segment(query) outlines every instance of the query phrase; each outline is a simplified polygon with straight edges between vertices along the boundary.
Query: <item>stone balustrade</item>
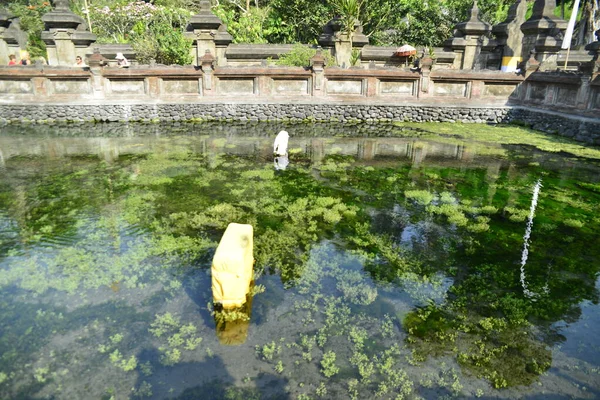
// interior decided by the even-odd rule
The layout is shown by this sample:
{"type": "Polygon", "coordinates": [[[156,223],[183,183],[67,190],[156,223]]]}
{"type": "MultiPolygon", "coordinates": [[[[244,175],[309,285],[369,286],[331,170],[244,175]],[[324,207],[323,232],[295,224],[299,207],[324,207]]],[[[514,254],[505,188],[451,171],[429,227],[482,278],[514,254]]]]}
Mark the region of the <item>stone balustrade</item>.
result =
{"type": "Polygon", "coordinates": [[[315,57],[313,68],[287,67],[214,67],[214,57],[208,53],[202,57],[203,67],[179,67],[143,66],[120,68],[95,66],[88,68],[58,67],[46,66],[0,67],[0,121],[8,122],[87,121],[218,120],[367,121],[434,121],[496,123],[507,122],[524,117],[539,128],[600,145],[600,73],[550,72],[533,71],[525,76],[497,71],[453,70],[449,69],[429,70],[426,62],[420,72],[394,68],[352,69],[322,68],[320,57],[315,57]]]}

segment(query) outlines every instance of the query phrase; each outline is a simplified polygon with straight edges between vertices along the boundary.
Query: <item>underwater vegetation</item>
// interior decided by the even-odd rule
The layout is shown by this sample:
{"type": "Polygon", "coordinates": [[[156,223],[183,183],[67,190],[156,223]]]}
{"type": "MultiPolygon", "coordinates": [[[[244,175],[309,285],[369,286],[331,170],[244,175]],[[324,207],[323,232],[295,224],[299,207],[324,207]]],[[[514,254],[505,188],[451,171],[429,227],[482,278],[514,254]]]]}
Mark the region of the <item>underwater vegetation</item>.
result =
{"type": "MultiPolygon", "coordinates": [[[[214,134],[200,146],[193,135],[158,138],[152,151],[122,154],[112,161],[72,156],[56,161],[34,156],[6,158],[6,173],[0,180],[0,398],[73,397],[73,370],[108,374],[116,387],[89,387],[99,397],[113,395],[126,386],[134,398],[194,396],[193,389],[177,391],[158,379],[173,371],[202,363],[221,363],[223,346],[250,347],[252,371],[261,371],[236,386],[214,386],[215,393],[234,398],[262,398],[254,386],[268,387],[258,374],[266,374],[294,398],[427,398],[441,392],[460,397],[502,396],[504,390],[534,387],[550,374],[555,348],[567,339],[555,332],[557,324],[578,322],[584,304],[597,305],[600,247],[598,210],[600,203],[597,150],[514,127],[499,127],[423,124],[416,138],[390,125],[390,137],[405,136],[408,158],[377,154],[367,159],[348,153],[344,135],[317,140],[327,150],[319,157],[294,142],[288,169],[276,171],[258,148],[242,154],[230,136],[214,134]],[[208,306],[210,261],[217,243],[230,221],[254,225],[255,284],[246,307],[228,312],[208,306]],[[521,258],[535,183],[542,180],[527,247],[529,257],[521,258]],[[460,149],[466,160],[434,153],[439,145],[460,149]],[[76,351],[57,345],[70,342],[82,354],[74,367],[66,367],[76,351]],[[178,307],[184,299],[193,299],[194,307],[178,307]],[[568,152],[580,158],[571,160],[556,152],[568,152]],[[268,333],[264,337],[248,334],[255,329],[268,333]],[[418,157],[430,151],[431,159],[418,157]]],[[[225,365],[233,370],[243,365],[225,365]]]]}

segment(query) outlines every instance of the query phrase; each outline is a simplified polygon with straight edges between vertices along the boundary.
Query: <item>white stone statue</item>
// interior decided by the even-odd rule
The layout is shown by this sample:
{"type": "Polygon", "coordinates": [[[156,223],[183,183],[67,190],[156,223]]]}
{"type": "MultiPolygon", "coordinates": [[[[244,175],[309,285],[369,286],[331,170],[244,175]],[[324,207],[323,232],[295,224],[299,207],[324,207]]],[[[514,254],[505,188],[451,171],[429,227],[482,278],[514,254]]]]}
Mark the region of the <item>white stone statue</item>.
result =
{"type": "Polygon", "coordinates": [[[287,151],[289,135],[287,131],[280,131],[276,137],[274,143],[274,154],[280,156],[282,156],[287,155],[287,151]]]}
{"type": "Polygon", "coordinates": [[[286,154],[283,156],[278,156],[274,158],[274,166],[276,170],[285,170],[289,164],[289,160],[286,154]]]}

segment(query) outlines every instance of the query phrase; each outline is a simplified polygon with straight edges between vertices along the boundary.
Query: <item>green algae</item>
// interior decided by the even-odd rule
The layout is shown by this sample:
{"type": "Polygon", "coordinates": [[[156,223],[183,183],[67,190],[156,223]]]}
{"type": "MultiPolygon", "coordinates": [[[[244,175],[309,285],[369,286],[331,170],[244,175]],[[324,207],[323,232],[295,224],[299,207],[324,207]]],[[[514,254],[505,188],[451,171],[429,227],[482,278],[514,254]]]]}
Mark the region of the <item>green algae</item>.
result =
{"type": "Polygon", "coordinates": [[[542,151],[555,153],[564,152],[580,157],[596,159],[600,159],[600,149],[592,146],[587,146],[573,140],[539,132],[531,129],[512,125],[500,125],[466,124],[458,123],[454,124],[436,123],[429,123],[395,123],[396,126],[407,127],[427,132],[433,135],[448,135],[454,139],[472,141],[486,143],[492,143],[508,145],[525,145],[532,146],[542,151]]]}

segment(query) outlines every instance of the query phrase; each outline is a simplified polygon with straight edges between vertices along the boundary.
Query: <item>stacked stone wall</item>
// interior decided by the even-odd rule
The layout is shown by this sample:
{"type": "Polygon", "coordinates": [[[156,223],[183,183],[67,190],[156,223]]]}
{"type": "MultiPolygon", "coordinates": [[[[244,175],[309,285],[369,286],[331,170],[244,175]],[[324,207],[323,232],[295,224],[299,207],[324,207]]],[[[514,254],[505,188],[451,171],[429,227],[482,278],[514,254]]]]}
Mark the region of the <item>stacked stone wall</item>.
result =
{"type": "Polygon", "coordinates": [[[309,122],[374,123],[399,121],[416,122],[451,122],[496,124],[501,123],[519,123],[541,131],[568,137],[591,144],[600,145],[600,120],[580,117],[522,107],[453,107],[431,106],[389,105],[378,105],[294,104],[196,104],[136,104],[132,105],[114,104],[80,105],[0,105],[0,123],[48,123],[73,122],[141,122],[184,121],[220,121],[225,122],[264,121],[309,122]]]}

